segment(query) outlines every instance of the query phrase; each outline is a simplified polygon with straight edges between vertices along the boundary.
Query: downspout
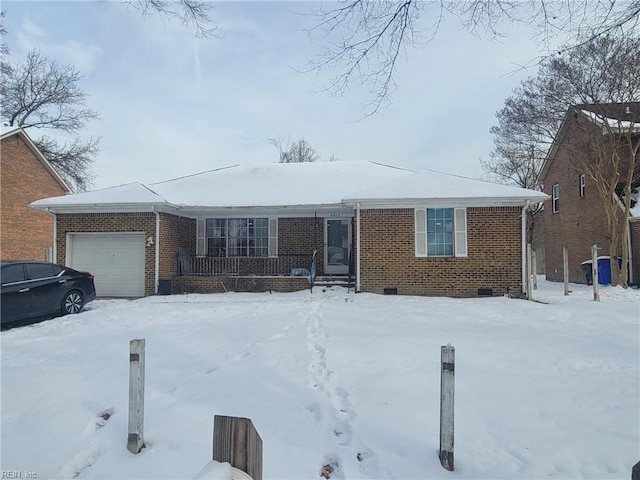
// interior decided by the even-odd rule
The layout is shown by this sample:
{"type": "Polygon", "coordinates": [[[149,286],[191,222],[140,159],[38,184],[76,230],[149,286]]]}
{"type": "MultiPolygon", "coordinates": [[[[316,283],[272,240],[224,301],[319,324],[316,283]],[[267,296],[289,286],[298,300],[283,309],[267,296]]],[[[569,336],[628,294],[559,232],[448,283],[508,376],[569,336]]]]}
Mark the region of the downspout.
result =
{"type": "Polygon", "coordinates": [[[528,293],[526,288],[527,284],[527,270],[526,261],[527,257],[526,230],[527,224],[526,226],[527,211],[529,207],[529,200],[527,200],[522,210],[521,233],[521,253],[522,261],[521,259],[522,271],[522,293],[528,293]]]}
{"type": "Polygon", "coordinates": [[[49,214],[53,216],[53,236],[52,253],[52,257],[51,262],[55,264],[57,264],[57,216],[56,214],[51,212],[50,208],[45,209],[49,214]]]}
{"type": "Polygon", "coordinates": [[[361,288],[360,279],[360,262],[361,242],[360,244],[361,236],[361,216],[360,203],[357,203],[356,206],[357,213],[356,232],[357,236],[356,241],[356,293],[359,293],[361,288]]]}
{"type": "Polygon", "coordinates": [[[159,277],[159,252],[160,230],[160,219],[159,212],[156,211],[154,206],[152,206],[152,210],[155,214],[156,218],[155,239],[155,274],[154,278],[155,284],[155,294],[158,295],[159,277]]]}

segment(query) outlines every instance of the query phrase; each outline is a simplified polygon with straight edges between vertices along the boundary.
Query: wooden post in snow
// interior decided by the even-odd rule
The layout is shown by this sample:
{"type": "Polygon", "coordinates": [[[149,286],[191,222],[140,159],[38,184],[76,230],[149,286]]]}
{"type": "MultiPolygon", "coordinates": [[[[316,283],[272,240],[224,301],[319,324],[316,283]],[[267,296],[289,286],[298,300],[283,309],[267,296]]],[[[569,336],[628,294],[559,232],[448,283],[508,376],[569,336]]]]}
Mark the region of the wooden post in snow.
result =
{"type": "Polygon", "coordinates": [[[532,253],[531,244],[527,244],[527,248],[526,265],[527,283],[526,288],[527,292],[527,299],[532,300],[532,289],[533,291],[532,282],[532,273],[531,269],[532,259],[532,253]]]}
{"type": "Polygon", "coordinates": [[[136,455],[144,447],[143,432],[144,408],[144,390],[145,368],[145,339],[135,339],[130,341],[129,375],[129,408],[128,431],[127,449],[136,455]]]}
{"type": "Polygon", "coordinates": [[[568,296],[569,294],[569,277],[568,256],[568,252],[567,247],[563,247],[563,272],[564,292],[564,296],[568,296]]]}
{"type": "Polygon", "coordinates": [[[441,391],[440,414],[440,440],[439,455],[442,466],[449,471],[454,471],[454,424],[455,364],[455,348],[449,344],[441,347],[441,391]]]}
{"type": "Polygon", "coordinates": [[[532,250],[532,266],[533,290],[537,290],[538,286],[537,279],[537,259],[536,252],[532,250]]]}
{"type": "Polygon", "coordinates": [[[214,420],[213,445],[213,461],[226,462],[233,467],[245,472],[254,480],[262,480],[262,441],[251,420],[246,418],[223,416],[215,415],[214,420]]]}
{"type": "Polygon", "coordinates": [[[598,248],[597,245],[593,245],[591,249],[592,257],[592,273],[593,295],[594,301],[599,301],[599,288],[598,267],[598,263],[597,259],[598,255],[597,252],[598,248]]]}

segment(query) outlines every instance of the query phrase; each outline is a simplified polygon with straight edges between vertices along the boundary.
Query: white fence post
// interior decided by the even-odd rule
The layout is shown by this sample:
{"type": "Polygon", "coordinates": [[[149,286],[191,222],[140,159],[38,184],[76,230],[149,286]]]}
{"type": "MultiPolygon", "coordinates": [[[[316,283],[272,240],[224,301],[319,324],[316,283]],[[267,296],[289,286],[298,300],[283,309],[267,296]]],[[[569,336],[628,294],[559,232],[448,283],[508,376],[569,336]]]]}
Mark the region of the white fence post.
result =
{"type": "Polygon", "coordinates": [[[144,447],[143,434],[144,404],[145,351],[145,339],[135,339],[130,341],[129,386],[129,409],[127,449],[136,455],[144,447]]]}
{"type": "Polygon", "coordinates": [[[449,344],[441,347],[441,392],[440,415],[440,444],[439,453],[440,461],[443,467],[450,471],[454,471],[454,426],[455,362],[455,348],[449,344]]]}
{"type": "Polygon", "coordinates": [[[599,287],[598,268],[597,256],[598,257],[597,251],[598,249],[597,245],[593,245],[591,249],[592,257],[592,273],[593,295],[594,301],[599,301],[599,287]]]}
{"type": "Polygon", "coordinates": [[[568,296],[569,294],[569,277],[568,256],[568,252],[567,247],[563,247],[563,270],[564,292],[564,296],[568,296]]]}

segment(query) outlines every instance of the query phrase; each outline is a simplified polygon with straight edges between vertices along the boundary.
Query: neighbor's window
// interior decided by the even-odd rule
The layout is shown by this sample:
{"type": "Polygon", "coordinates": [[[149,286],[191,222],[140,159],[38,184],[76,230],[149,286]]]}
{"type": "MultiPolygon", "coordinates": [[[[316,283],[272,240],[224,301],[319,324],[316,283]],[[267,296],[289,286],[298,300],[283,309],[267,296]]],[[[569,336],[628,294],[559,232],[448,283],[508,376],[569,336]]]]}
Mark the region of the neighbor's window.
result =
{"type": "Polygon", "coordinates": [[[585,192],[586,180],[585,174],[581,174],[579,177],[579,195],[580,197],[584,197],[585,196],[585,192]]]}
{"type": "Polygon", "coordinates": [[[415,210],[416,248],[416,256],[439,256],[444,257],[457,256],[462,257],[467,256],[466,217],[466,208],[428,208],[415,210]]]}
{"type": "Polygon", "coordinates": [[[261,218],[209,218],[197,220],[197,237],[196,254],[217,257],[261,257],[272,256],[277,253],[277,219],[261,218]]]}
{"type": "Polygon", "coordinates": [[[554,184],[552,188],[552,209],[553,213],[557,213],[559,210],[559,204],[560,188],[559,184],[554,184]]]}

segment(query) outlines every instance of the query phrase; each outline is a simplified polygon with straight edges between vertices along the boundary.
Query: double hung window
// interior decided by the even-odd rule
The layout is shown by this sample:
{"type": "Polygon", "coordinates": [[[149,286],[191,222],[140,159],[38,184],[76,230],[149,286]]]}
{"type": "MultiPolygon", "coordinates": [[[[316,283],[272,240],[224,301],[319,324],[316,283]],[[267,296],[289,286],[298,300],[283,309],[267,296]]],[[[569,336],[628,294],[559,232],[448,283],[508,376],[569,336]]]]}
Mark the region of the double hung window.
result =
{"type": "Polygon", "coordinates": [[[415,238],[416,256],[457,257],[467,257],[466,208],[427,208],[415,210],[415,238]]]}
{"type": "Polygon", "coordinates": [[[555,213],[559,212],[559,206],[560,188],[559,184],[554,184],[552,188],[552,209],[553,213],[555,213]]]}

